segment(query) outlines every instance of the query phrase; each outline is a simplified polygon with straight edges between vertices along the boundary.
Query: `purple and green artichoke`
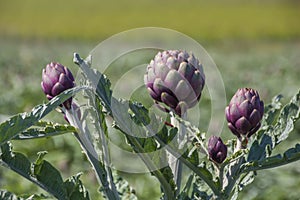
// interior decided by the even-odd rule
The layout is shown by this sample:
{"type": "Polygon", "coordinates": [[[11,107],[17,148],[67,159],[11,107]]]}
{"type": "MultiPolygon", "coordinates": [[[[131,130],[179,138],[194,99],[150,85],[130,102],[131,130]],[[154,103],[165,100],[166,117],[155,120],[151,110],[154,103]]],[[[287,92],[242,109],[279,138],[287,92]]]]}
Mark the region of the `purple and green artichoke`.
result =
{"type": "Polygon", "coordinates": [[[144,81],[147,88],[151,96],[159,106],[159,103],[163,103],[166,105],[161,107],[167,112],[171,110],[180,116],[185,113],[187,109],[192,107],[196,105],[201,96],[202,91],[205,83],[205,77],[202,66],[199,62],[199,60],[194,57],[195,56],[184,51],[176,50],[166,50],[168,51],[159,52],[150,63],[147,67],[147,71],[144,77],[144,81]]]}
{"type": "Polygon", "coordinates": [[[213,161],[219,164],[220,164],[226,159],[227,155],[227,147],[223,142],[220,137],[214,136],[214,135],[210,137],[208,143],[208,150],[209,158],[213,161]]]}
{"type": "MultiPolygon", "coordinates": [[[[64,66],[59,63],[51,62],[51,63],[47,65],[45,69],[43,69],[42,76],[42,80],[41,85],[42,89],[46,95],[47,99],[50,100],[57,95],[66,90],[74,87],[75,85],[74,78],[72,74],[68,68],[64,66]]],[[[63,103],[63,105],[66,109],[70,109],[71,107],[72,102],[72,98],[69,99],[63,103]]]]}
{"type": "Polygon", "coordinates": [[[228,126],[231,131],[239,138],[242,136],[250,137],[252,135],[260,128],[261,124],[260,123],[264,113],[264,103],[260,99],[258,92],[256,90],[249,88],[243,88],[238,90],[232,98],[229,104],[225,110],[226,118],[228,122],[228,126]]]}

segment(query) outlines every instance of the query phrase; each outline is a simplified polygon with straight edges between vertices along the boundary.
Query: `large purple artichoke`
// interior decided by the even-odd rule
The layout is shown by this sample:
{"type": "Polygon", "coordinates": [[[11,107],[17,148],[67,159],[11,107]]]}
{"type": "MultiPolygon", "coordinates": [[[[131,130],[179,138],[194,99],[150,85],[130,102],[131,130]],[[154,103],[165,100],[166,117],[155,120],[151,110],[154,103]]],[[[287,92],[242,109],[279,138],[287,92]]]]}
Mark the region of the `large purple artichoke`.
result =
{"type": "Polygon", "coordinates": [[[214,136],[214,135],[210,137],[208,143],[208,150],[209,158],[213,161],[220,164],[221,163],[224,161],[227,155],[227,147],[223,142],[220,137],[214,136]]]}
{"type": "Polygon", "coordinates": [[[167,111],[171,110],[180,116],[185,113],[188,108],[194,107],[200,98],[205,82],[205,78],[202,66],[197,59],[193,55],[188,53],[184,51],[174,50],[169,50],[167,51],[159,52],[147,67],[147,71],[144,77],[144,81],[147,88],[151,96],[155,101],[157,103],[161,102],[168,106],[168,108],[162,107],[167,111]]]}
{"type": "MultiPolygon", "coordinates": [[[[75,86],[74,79],[73,75],[72,74],[68,68],[64,66],[59,63],[51,62],[51,63],[47,65],[45,69],[43,69],[42,76],[42,80],[41,85],[42,89],[46,95],[47,99],[50,100],[55,96],[66,90],[71,88],[75,86]]],[[[70,109],[71,108],[72,98],[71,98],[66,101],[63,104],[66,109],[70,109]]]]}
{"type": "Polygon", "coordinates": [[[263,116],[264,110],[264,103],[260,99],[258,92],[256,90],[248,88],[243,88],[238,90],[232,98],[229,104],[225,110],[226,118],[228,122],[228,126],[232,133],[239,137],[244,136],[249,137],[255,133],[259,129],[261,124],[260,122],[263,116]]]}

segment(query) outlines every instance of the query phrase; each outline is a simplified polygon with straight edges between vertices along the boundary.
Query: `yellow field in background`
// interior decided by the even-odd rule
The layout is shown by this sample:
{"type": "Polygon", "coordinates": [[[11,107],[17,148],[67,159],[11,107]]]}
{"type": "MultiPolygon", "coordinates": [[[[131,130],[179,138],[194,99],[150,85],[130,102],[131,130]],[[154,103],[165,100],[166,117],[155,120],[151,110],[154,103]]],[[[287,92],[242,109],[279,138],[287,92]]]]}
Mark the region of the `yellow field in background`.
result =
{"type": "Polygon", "coordinates": [[[300,37],[300,4],[295,1],[253,1],[249,2],[243,1],[210,1],[188,0],[184,1],[168,0],[161,1],[157,0],[146,1],[146,0],[107,1],[101,0],[87,0],[83,1],[77,0],[68,1],[54,0],[50,1],[44,0],[1,0],[0,5],[0,37],[13,37],[50,39],[48,38],[98,40],[129,29],[150,26],[170,28],[179,31],[197,39],[213,40],[234,39],[294,39],[300,37]]]}

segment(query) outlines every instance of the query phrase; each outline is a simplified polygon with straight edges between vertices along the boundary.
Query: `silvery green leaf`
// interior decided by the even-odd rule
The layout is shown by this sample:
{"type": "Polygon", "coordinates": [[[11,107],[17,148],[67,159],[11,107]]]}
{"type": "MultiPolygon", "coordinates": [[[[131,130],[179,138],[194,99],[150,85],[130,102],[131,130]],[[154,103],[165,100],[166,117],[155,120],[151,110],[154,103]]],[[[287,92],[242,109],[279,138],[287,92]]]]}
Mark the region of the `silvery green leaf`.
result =
{"type": "Polygon", "coordinates": [[[282,103],[280,102],[283,97],[282,95],[278,95],[273,98],[271,103],[265,106],[265,111],[264,116],[262,122],[262,129],[266,126],[272,125],[277,117],[279,112],[282,107],[282,103]]]}
{"type": "Polygon", "coordinates": [[[281,155],[282,154],[276,154],[278,155],[268,157],[261,160],[254,160],[250,162],[244,163],[241,167],[240,173],[245,173],[245,172],[261,170],[265,169],[272,168],[280,166],[293,162],[300,160],[300,144],[295,144],[297,145],[293,148],[291,148],[286,151],[281,155]]]}
{"type": "Polygon", "coordinates": [[[74,53],[74,57],[73,60],[81,69],[85,75],[88,80],[90,81],[92,86],[96,93],[99,97],[104,103],[105,108],[109,111],[111,110],[111,104],[112,92],[110,89],[111,84],[109,80],[104,74],[102,74],[96,70],[95,70],[90,67],[91,59],[90,57],[87,61],[83,60],[77,53],[74,53]]]}
{"type": "Polygon", "coordinates": [[[34,139],[39,138],[56,136],[68,133],[76,132],[77,131],[76,128],[70,125],[66,124],[55,124],[43,122],[42,122],[38,124],[33,125],[35,126],[31,128],[26,129],[28,130],[23,131],[15,137],[14,136],[13,140],[19,140],[34,139]],[[43,126],[36,126],[38,125],[45,125],[43,126]]]}
{"type": "Polygon", "coordinates": [[[299,119],[300,115],[300,90],[291,100],[287,105],[285,105],[281,111],[276,124],[274,128],[274,134],[276,137],[277,138],[276,145],[287,138],[289,134],[294,128],[294,123],[299,119]]]}
{"type": "Polygon", "coordinates": [[[10,118],[4,122],[0,124],[0,145],[3,144],[22,132],[32,126],[48,114],[53,110],[64,102],[76,93],[83,89],[85,87],[74,87],[76,88],[69,89],[61,93],[60,95],[56,96],[50,101],[48,103],[39,105],[33,108],[31,112],[18,114],[10,118]]]}

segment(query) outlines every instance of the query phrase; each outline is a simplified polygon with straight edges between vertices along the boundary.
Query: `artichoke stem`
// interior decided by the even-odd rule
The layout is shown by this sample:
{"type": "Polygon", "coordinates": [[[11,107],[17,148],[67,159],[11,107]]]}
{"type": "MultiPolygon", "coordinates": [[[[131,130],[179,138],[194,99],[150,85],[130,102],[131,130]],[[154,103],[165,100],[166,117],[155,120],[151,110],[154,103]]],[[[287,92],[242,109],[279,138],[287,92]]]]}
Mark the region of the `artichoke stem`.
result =
{"type": "MultiPolygon", "coordinates": [[[[181,185],[182,173],[182,164],[179,159],[170,154],[169,155],[169,164],[172,171],[174,175],[174,180],[176,184],[177,188],[177,192],[175,193],[179,194],[181,185]]],[[[179,150],[183,149],[183,148],[185,144],[186,133],[185,126],[180,123],[179,122],[171,112],[171,123],[173,126],[178,128],[177,140],[178,148],[179,150]]],[[[186,119],[187,118],[187,114],[185,112],[181,117],[182,119],[186,119]]]]}
{"type": "Polygon", "coordinates": [[[241,136],[239,137],[238,137],[236,146],[234,152],[235,153],[240,150],[242,149],[246,149],[247,148],[248,138],[246,137],[241,136]]]}
{"type": "MultiPolygon", "coordinates": [[[[94,169],[99,183],[101,183],[108,198],[109,199],[119,200],[120,199],[118,193],[112,180],[113,179],[109,180],[111,177],[107,177],[107,173],[105,168],[101,165],[100,164],[99,160],[98,155],[91,141],[88,136],[89,135],[89,131],[86,126],[81,123],[75,111],[75,113],[74,113],[71,108],[70,110],[65,111],[68,122],[73,126],[77,128],[80,132],[78,133],[74,133],[75,138],[77,139],[81,146],[89,161],[94,169]]],[[[108,174],[108,176],[112,175],[108,174]]]]}

